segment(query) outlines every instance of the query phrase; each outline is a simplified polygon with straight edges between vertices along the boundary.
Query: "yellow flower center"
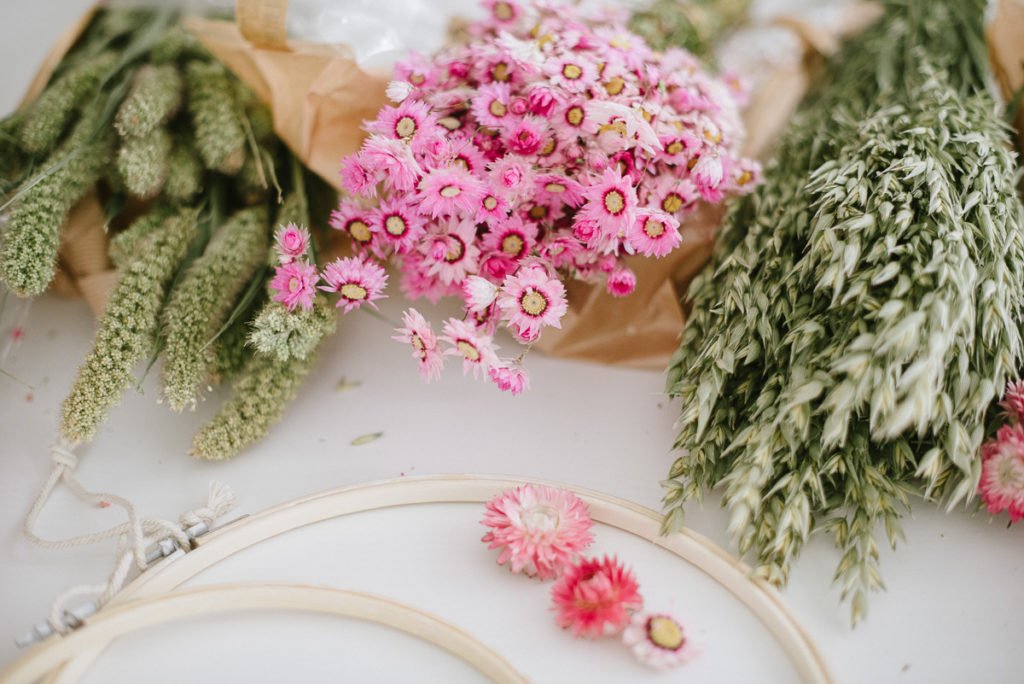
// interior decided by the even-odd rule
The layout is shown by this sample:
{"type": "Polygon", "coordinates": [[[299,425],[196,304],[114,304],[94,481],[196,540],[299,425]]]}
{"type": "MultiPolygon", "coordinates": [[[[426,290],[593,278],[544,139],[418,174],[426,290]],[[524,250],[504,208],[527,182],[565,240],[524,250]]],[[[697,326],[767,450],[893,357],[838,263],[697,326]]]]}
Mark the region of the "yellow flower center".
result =
{"type": "Polygon", "coordinates": [[[493,9],[493,13],[496,18],[502,21],[508,21],[512,19],[514,15],[512,7],[506,2],[497,2],[493,9]]]}
{"type": "Polygon", "coordinates": [[[683,150],[683,146],[682,142],[677,140],[671,143],[666,147],[666,151],[671,154],[678,154],[683,150]]]}
{"type": "Polygon", "coordinates": [[[471,343],[465,340],[458,340],[456,346],[459,352],[463,355],[465,359],[475,362],[479,361],[481,357],[479,350],[471,343]]]}
{"type": "Polygon", "coordinates": [[[492,196],[487,196],[483,201],[483,205],[485,209],[490,210],[494,210],[497,206],[498,202],[496,198],[492,196]]]}
{"type": "Polygon", "coordinates": [[[603,203],[606,210],[613,215],[618,215],[625,209],[625,203],[623,194],[617,190],[613,189],[605,193],[603,203]]]}
{"type": "Polygon", "coordinates": [[[671,193],[665,197],[662,203],[662,209],[669,213],[674,213],[680,210],[683,205],[683,200],[677,193],[671,193]]]}
{"type": "Polygon", "coordinates": [[[538,221],[543,219],[547,216],[548,210],[546,206],[542,205],[533,205],[528,212],[529,217],[534,220],[538,221]]]}
{"type": "Polygon", "coordinates": [[[524,242],[522,237],[514,233],[507,234],[509,235],[504,236],[501,242],[501,248],[502,252],[511,256],[519,256],[524,248],[524,242]]]}
{"type": "Polygon", "coordinates": [[[425,76],[420,74],[414,74],[409,77],[409,81],[413,84],[418,86],[425,82],[425,76]]]}
{"type": "Polygon", "coordinates": [[[492,70],[492,76],[495,81],[502,82],[506,82],[510,80],[509,67],[507,63],[502,62],[497,64],[492,70]]]}
{"type": "Polygon", "coordinates": [[[705,139],[713,143],[718,143],[722,140],[722,136],[719,131],[710,129],[706,129],[704,132],[705,139]]]}
{"type": "Polygon", "coordinates": [[[395,131],[400,137],[405,138],[412,136],[416,130],[416,122],[412,117],[406,116],[402,116],[397,122],[395,126],[395,131]]]}
{"type": "Polygon", "coordinates": [[[750,171],[743,171],[737,180],[737,183],[741,186],[745,185],[750,183],[753,177],[750,171]]]}
{"type": "Polygon", "coordinates": [[[507,109],[505,105],[501,102],[497,100],[493,100],[490,104],[488,108],[489,112],[496,117],[503,117],[507,113],[507,109]]]}
{"type": "Polygon", "coordinates": [[[425,349],[425,345],[421,337],[417,334],[413,334],[411,339],[411,343],[415,350],[422,353],[425,349]]]}
{"type": "Polygon", "coordinates": [[[459,237],[452,236],[449,249],[445,255],[445,260],[450,263],[456,262],[462,259],[465,247],[463,241],[459,237]]]}
{"type": "Polygon", "coordinates": [[[367,290],[363,287],[354,283],[346,283],[338,290],[343,297],[351,301],[357,301],[366,299],[368,294],[367,290]]]}
{"type": "Polygon", "coordinates": [[[683,647],[686,641],[685,637],[680,626],[673,620],[669,618],[660,616],[655,616],[650,619],[647,624],[647,633],[652,643],[660,648],[673,651],[677,651],[683,647]]]}
{"type": "Polygon", "coordinates": [[[621,93],[625,86],[625,82],[623,78],[619,76],[616,76],[604,83],[605,90],[608,94],[613,96],[621,93]]]}
{"type": "Polygon", "coordinates": [[[390,215],[385,221],[385,229],[389,234],[397,237],[403,235],[407,229],[407,225],[405,221],[401,216],[395,215],[390,215]]]}
{"type": "Polygon", "coordinates": [[[452,163],[460,166],[467,171],[470,171],[470,165],[467,159],[461,156],[455,158],[452,163]]]}
{"type": "Polygon", "coordinates": [[[448,116],[450,117],[444,117],[438,120],[438,124],[450,131],[458,130],[462,126],[461,121],[454,117],[448,116]]]}
{"type": "Polygon", "coordinates": [[[585,114],[583,108],[577,105],[568,109],[565,116],[568,123],[573,126],[578,126],[582,123],[585,114]]]}
{"type": "Polygon", "coordinates": [[[566,191],[566,186],[560,183],[554,182],[550,182],[546,184],[545,189],[546,191],[557,194],[566,191]]]}
{"type": "Polygon", "coordinates": [[[294,293],[299,290],[302,286],[301,280],[296,277],[292,277],[289,281],[289,292],[294,293]]]}
{"type": "Polygon", "coordinates": [[[529,315],[534,316],[540,316],[548,307],[548,302],[545,296],[532,288],[525,291],[520,300],[520,304],[523,311],[529,315]]]}
{"type": "Polygon", "coordinates": [[[548,156],[554,152],[556,145],[554,139],[548,139],[543,146],[538,152],[538,155],[544,157],[548,156]]]}
{"type": "Polygon", "coordinates": [[[577,65],[570,63],[564,65],[561,72],[564,77],[571,80],[576,80],[580,78],[583,72],[581,68],[577,65]]]}
{"type": "Polygon", "coordinates": [[[351,221],[348,225],[348,231],[353,239],[361,243],[369,242],[372,238],[372,234],[368,225],[362,221],[357,219],[351,221]]]}
{"type": "Polygon", "coordinates": [[[440,191],[440,196],[447,198],[455,198],[461,193],[461,189],[457,186],[453,185],[449,185],[444,187],[440,191]]]}
{"type": "Polygon", "coordinates": [[[643,230],[647,236],[653,239],[657,239],[664,234],[666,229],[664,224],[661,221],[653,219],[646,219],[643,230]]]}

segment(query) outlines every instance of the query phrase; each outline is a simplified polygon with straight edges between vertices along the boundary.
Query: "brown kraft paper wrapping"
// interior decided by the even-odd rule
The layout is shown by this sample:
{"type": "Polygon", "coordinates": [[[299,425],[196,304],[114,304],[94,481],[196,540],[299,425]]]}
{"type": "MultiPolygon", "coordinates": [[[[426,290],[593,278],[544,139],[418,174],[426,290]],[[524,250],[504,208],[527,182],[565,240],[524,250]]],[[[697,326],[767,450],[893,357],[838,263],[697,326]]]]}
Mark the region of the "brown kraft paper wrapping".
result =
{"type": "Polygon", "coordinates": [[[994,5],[994,10],[989,21],[987,35],[989,51],[995,77],[1005,101],[1017,106],[1017,115],[1014,122],[1018,137],[1018,148],[1024,153],[1024,107],[1022,102],[1014,100],[1020,97],[1024,86],[1024,0],[998,0],[994,5]]]}

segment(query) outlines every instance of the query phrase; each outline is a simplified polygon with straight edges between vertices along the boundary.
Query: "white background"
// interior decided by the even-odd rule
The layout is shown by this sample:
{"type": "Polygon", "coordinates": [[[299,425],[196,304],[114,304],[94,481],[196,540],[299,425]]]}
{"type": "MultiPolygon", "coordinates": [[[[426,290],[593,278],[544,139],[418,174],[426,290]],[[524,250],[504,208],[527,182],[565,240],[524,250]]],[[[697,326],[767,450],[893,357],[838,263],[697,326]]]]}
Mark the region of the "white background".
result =
{"type": "MultiPolygon", "coordinates": [[[[532,356],[528,361],[534,387],[526,397],[512,398],[449,370],[438,385],[421,385],[405,348],[389,341],[389,326],[361,313],[346,317],[284,420],[262,443],[232,462],[211,464],[185,457],[191,436],[220,400],[216,393],[194,413],[173,414],[155,403],[156,389],[151,380],[144,395],[130,394],[83,456],[79,473],[86,486],[126,494],[147,514],[171,518],[203,501],[208,480],[228,482],[238,494],[245,513],[319,490],[371,480],[432,473],[495,473],[559,480],[597,489],[658,509],[661,480],[671,463],[672,422],[679,409],[662,399],[662,375],[592,366],[532,356]],[[349,446],[355,436],[383,430],[384,438],[360,447],[349,446]],[[340,394],[335,388],[342,376],[362,383],[359,388],[340,394]]],[[[1021,681],[1024,670],[1024,531],[1006,528],[1006,519],[957,511],[947,516],[917,501],[913,516],[904,520],[908,541],[894,554],[884,551],[882,565],[888,592],[873,596],[868,621],[852,632],[830,581],[837,557],[828,538],[810,543],[794,572],[786,596],[790,607],[820,646],[840,682],[890,682],[1021,681]]],[[[91,341],[95,321],[83,303],[44,296],[29,311],[24,343],[15,350],[4,366],[33,387],[32,391],[0,376],[0,665],[16,655],[11,639],[45,616],[53,597],[70,585],[105,578],[114,551],[110,547],[50,553],[33,548],[20,537],[20,520],[49,468],[47,449],[55,434],[60,404],[91,341]]],[[[0,112],[12,109],[51,42],[89,1],[31,2],[17,1],[0,8],[0,112]]],[[[118,522],[114,510],[85,510],[61,493],[42,522],[43,533],[56,536],[118,522]]],[[[727,547],[726,518],[712,495],[702,508],[690,510],[689,525],[727,547]]],[[[717,638],[740,658],[755,657],[756,628],[737,626],[737,633],[717,638]]],[[[577,648],[573,641],[557,642],[527,669],[540,681],[561,681],[542,666],[559,658],[556,648],[577,648]]],[[[381,657],[419,652],[389,636],[380,636],[381,657]]],[[[233,579],[261,575],[269,560],[239,565],[233,579]]],[[[345,568],[347,549],[339,543],[322,560],[345,568]]],[[[404,302],[389,300],[384,314],[396,319],[404,302]]],[[[695,671],[683,669],[669,680],[694,681],[695,671]]],[[[701,590],[695,579],[672,601],[701,590]]],[[[478,560],[450,557],[451,568],[478,560]]],[[[439,655],[424,655],[426,669],[439,655]]],[[[589,681],[624,681],[597,675],[589,681]]]]}

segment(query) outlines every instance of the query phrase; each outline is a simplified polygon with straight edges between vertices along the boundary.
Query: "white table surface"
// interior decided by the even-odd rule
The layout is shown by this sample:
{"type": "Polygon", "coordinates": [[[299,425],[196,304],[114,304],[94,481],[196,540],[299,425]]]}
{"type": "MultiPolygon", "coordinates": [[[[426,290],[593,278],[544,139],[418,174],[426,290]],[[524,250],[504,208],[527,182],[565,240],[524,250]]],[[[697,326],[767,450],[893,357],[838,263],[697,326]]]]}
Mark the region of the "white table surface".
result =
{"type": "MultiPolygon", "coordinates": [[[[441,473],[494,473],[559,480],[603,491],[658,509],[661,481],[673,459],[669,451],[677,407],[663,399],[661,374],[607,368],[534,356],[528,360],[534,389],[515,399],[449,370],[439,384],[422,385],[403,346],[390,342],[388,325],[359,313],[345,318],[283,422],[260,444],[232,462],[207,464],[184,456],[193,433],[217,405],[216,394],[194,413],[174,414],[155,403],[156,387],[150,378],[144,395],[132,394],[112,414],[96,441],[81,453],[80,476],[85,486],[128,495],[146,514],[171,518],[203,501],[208,480],[228,482],[239,495],[241,512],[250,512],[324,489],[396,476],[441,473]],[[381,430],[385,437],[369,445],[350,447],[354,436],[381,430]],[[342,376],[362,382],[360,388],[340,394],[334,389],[342,376]]],[[[905,523],[908,540],[896,553],[883,551],[882,570],[889,591],[873,596],[868,620],[852,632],[830,581],[837,557],[829,539],[819,538],[807,546],[785,594],[789,606],[820,646],[839,682],[1008,682],[1024,680],[1024,530],[958,510],[948,516],[919,501],[905,523]]],[[[108,573],[113,550],[102,547],[50,553],[30,546],[20,535],[21,520],[50,466],[46,450],[54,438],[60,404],[91,341],[95,320],[82,302],[45,296],[32,303],[23,339],[4,367],[34,387],[31,391],[0,375],[0,666],[17,655],[11,639],[45,616],[53,597],[72,584],[100,581],[108,573]]],[[[20,0],[2,7],[0,27],[0,111],[11,110],[50,43],[90,0],[31,3],[20,0]]],[[[41,532],[55,537],[118,522],[114,509],[86,510],[61,491],[42,520],[41,532]]],[[[690,510],[688,525],[727,547],[726,517],[713,494],[703,508],[690,510]]],[[[396,297],[382,307],[394,319],[405,303],[396,297]]]]}

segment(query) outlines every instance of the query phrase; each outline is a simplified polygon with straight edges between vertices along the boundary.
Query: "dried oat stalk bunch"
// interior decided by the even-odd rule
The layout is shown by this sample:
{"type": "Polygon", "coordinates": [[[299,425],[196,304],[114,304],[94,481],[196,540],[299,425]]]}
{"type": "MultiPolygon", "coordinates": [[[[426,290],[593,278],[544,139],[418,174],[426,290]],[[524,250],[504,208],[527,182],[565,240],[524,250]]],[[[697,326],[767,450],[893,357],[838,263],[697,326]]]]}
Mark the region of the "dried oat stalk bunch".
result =
{"type": "Polygon", "coordinates": [[[721,486],[739,551],[756,556],[757,574],[781,586],[812,531],[831,532],[842,554],[835,576],[855,622],[865,614],[868,592],[881,588],[877,533],[883,529],[890,545],[901,536],[900,519],[912,494],[953,506],[972,497],[977,488],[986,410],[1021,361],[1021,323],[1024,318],[1024,215],[1016,190],[1016,160],[999,110],[985,88],[987,62],[982,30],[984,0],[887,1],[885,19],[849,44],[831,64],[825,84],[806,103],[786,134],[764,185],[732,211],[711,265],[693,285],[694,312],[669,372],[668,391],[682,400],[677,460],[666,483],[667,528],[681,524],[684,503],[721,486]]]}

